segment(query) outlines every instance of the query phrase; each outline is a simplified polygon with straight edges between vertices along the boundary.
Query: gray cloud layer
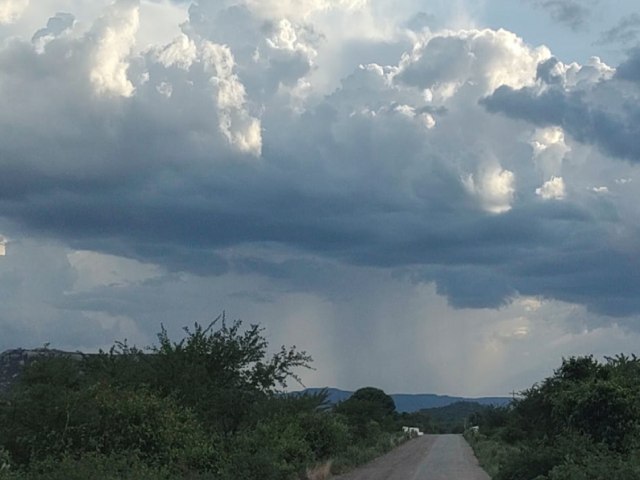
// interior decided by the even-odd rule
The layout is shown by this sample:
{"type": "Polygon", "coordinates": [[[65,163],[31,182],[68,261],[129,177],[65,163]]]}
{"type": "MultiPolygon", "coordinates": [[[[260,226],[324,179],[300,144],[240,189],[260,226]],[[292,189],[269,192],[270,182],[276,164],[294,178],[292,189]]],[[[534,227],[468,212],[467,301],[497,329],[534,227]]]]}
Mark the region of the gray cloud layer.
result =
{"type": "Polygon", "coordinates": [[[594,2],[586,0],[530,0],[538,7],[547,10],[552,19],[557,22],[564,24],[575,30],[584,26],[587,22],[591,14],[590,8],[594,2]]]}
{"type": "MultiPolygon", "coordinates": [[[[417,38],[398,35],[387,40],[386,58],[407,49],[394,63],[364,63],[355,56],[369,50],[354,47],[338,66],[324,53],[332,38],[303,15],[270,17],[265,6],[195,2],[178,39],[136,54],[134,50],[138,3],[119,0],[88,31],[62,34],[74,25],[70,17],[57,17],[33,38],[45,40],[40,53],[32,43],[13,39],[0,50],[0,97],[6,100],[0,117],[2,173],[0,177],[0,215],[34,235],[54,238],[73,248],[110,253],[205,277],[240,272],[289,279],[293,288],[301,288],[300,280],[317,274],[313,263],[228,255],[230,248],[269,245],[345,264],[398,270],[418,282],[432,282],[457,307],[500,307],[520,293],[582,304],[597,312],[617,316],[640,313],[637,246],[624,240],[636,236],[638,222],[626,212],[636,198],[628,191],[617,198],[598,197],[589,189],[602,180],[600,165],[606,164],[612,190],[624,160],[635,164],[639,157],[637,94],[637,62],[633,56],[613,75],[605,65],[566,66],[553,59],[545,48],[533,49],[509,32],[486,30],[445,31],[417,38]],[[537,131],[560,127],[568,137],[539,147],[548,152],[567,145],[555,171],[540,168],[532,141],[537,131]],[[349,64],[352,71],[329,96],[314,92],[312,80],[349,64]],[[546,199],[535,193],[552,175],[560,177],[569,193],[546,199]],[[561,164],[575,162],[588,147],[590,162],[580,172],[561,164]]],[[[545,2],[576,23],[581,11],[571,2],[545,2]]],[[[304,7],[330,17],[331,11],[310,0],[304,7]]],[[[82,309],[99,308],[94,300],[85,299],[82,309]]],[[[363,40],[364,45],[378,45],[380,40],[363,40]]]]}
{"type": "Polygon", "coordinates": [[[640,14],[636,13],[633,13],[619,20],[618,24],[602,33],[599,42],[603,44],[613,44],[618,43],[624,45],[634,45],[640,38],[640,14]]]}

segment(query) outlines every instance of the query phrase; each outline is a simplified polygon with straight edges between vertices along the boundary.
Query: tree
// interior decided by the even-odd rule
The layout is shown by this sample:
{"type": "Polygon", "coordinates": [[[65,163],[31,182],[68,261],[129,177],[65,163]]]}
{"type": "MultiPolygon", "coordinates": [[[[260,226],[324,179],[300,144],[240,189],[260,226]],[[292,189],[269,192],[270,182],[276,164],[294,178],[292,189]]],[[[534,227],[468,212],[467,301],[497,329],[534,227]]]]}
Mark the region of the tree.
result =
{"type": "Polygon", "coordinates": [[[167,331],[162,325],[158,338],[159,343],[145,352],[121,342],[109,352],[89,360],[89,369],[93,376],[122,387],[134,387],[145,384],[162,396],[174,397],[183,405],[195,411],[207,427],[225,435],[233,434],[242,426],[256,405],[267,400],[275,394],[285,388],[291,379],[300,381],[295,371],[299,368],[310,368],[311,357],[294,346],[289,348],[283,346],[274,354],[268,355],[268,344],[259,325],[251,325],[245,329],[239,319],[228,325],[224,312],[207,326],[195,323],[193,328],[184,327],[185,337],[178,341],[170,339],[167,331]]]}
{"type": "Polygon", "coordinates": [[[383,390],[373,387],[365,387],[356,391],[348,400],[352,402],[366,403],[376,408],[376,413],[381,417],[385,417],[393,414],[396,409],[395,403],[392,397],[386,394],[383,390]]]}
{"type": "Polygon", "coordinates": [[[350,397],[336,406],[335,412],[345,416],[357,435],[363,437],[369,435],[371,428],[375,428],[384,427],[393,428],[392,416],[395,411],[395,403],[392,398],[383,391],[377,388],[371,387],[366,387],[358,390],[350,397]],[[371,426],[372,421],[375,425],[371,426]]]}
{"type": "Polygon", "coordinates": [[[120,341],[108,352],[85,356],[81,359],[62,356],[44,357],[26,367],[19,381],[7,396],[0,399],[0,452],[6,451],[14,464],[26,466],[38,462],[59,462],[97,455],[90,463],[103,462],[103,456],[133,455],[134,462],[202,472],[226,468],[233,447],[239,444],[228,440],[241,430],[250,437],[262,421],[261,431],[278,433],[282,440],[272,456],[289,455],[288,468],[297,468],[316,454],[306,440],[299,413],[312,412],[325,397],[303,398],[296,402],[298,413],[288,413],[279,403],[279,393],[291,378],[297,379],[295,369],[309,366],[310,357],[294,347],[281,349],[270,355],[260,327],[256,325],[243,329],[240,320],[228,325],[222,315],[205,327],[197,324],[192,328],[185,328],[186,337],[179,341],[172,341],[163,327],[158,335],[159,344],[144,351],[120,341]],[[278,412],[278,420],[270,411],[278,412]]]}
{"type": "Polygon", "coordinates": [[[295,346],[288,348],[282,346],[278,352],[268,357],[268,344],[262,334],[263,330],[256,324],[243,331],[241,321],[235,321],[229,326],[223,313],[206,327],[196,323],[193,329],[185,328],[186,337],[178,342],[170,341],[164,326],[158,336],[159,345],[152,348],[157,374],[157,384],[163,394],[176,396],[181,402],[197,411],[206,423],[225,434],[234,433],[241,425],[253,405],[268,398],[285,387],[290,379],[299,380],[295,372],[297,368],[308,368],[312,359],[306,352],[297,350],[295,346]]]}

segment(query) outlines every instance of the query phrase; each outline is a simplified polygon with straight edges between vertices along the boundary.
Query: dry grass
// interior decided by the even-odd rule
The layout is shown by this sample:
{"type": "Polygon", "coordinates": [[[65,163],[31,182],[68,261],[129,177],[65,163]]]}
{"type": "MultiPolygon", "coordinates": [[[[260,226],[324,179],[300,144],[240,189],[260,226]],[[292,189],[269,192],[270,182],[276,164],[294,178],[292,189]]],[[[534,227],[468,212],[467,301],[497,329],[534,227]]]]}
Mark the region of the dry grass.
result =
{"type": "Polygon", "coordinates": [[[332,461],[330,460],[307,470],[306,473],[306,480],[328,480],[331,476],[331,471],[332,461]]]}

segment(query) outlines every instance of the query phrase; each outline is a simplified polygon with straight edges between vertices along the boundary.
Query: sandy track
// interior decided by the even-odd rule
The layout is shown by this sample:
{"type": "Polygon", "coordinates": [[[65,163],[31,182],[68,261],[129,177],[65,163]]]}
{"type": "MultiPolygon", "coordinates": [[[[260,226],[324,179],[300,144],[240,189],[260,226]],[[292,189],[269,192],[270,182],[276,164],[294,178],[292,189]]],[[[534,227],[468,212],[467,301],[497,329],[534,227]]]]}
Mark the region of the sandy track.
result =
{"type": "Polygon", "coordinates": [[[470,447],[461,435],[426,435],[410,441],[366,465],[346,474],[334,477],[334,480],[490,480],[489,476],[479,467],[476,459],[470,447]]]}

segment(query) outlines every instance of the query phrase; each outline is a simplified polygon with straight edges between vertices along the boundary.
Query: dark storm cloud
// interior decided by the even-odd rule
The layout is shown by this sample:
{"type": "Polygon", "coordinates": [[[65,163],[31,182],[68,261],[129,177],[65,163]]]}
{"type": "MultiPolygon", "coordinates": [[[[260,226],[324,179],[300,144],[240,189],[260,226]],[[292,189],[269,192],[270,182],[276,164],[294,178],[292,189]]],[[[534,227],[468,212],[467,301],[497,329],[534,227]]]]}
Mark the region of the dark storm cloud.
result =
{"type": "MultiPolygon", "coordinates": [[[[121,199],[114,205],[88,204],[81,208],[75,200],[63,208],[58,200],[56,210],[38,214],[44,206],[32,204],[31,211],[19,211],[18,218],[36,230],[67,239],[77,248],[92,248],[163,265],[171,270],[186,271],[200,275],[216,275],[226,272],[255,273],[290,283],[290,288],[305,291],[325,291],[334,299],[350,289],[348,285],[328,290],[325,285],[336,284],[332,271],[321,263],[302,261],[273,262],[255,257],[240,257],[231,261],[215,253],[222,248],[250,243],[272,242],[353,264],[386,268],[408,267],[421,270],[420,281],[437,281],[439,292],[448,296],[455,307],[494,308],[502,305],[517,293],[546,296],[587,305],[594,310],[614,315],[633,313],[637,308],[638,278],[631,259],[605,249],[593,252],[603,241],[603,235],[594,224],[590,213],[576,206],[539,206],[534,209],[516,209],[503,216],[426,213],[394,212],[391,205],[368,205],[375,198],[371,191],[345,198],[318,200],[299,194],[264,191],[248,195],[255,198],[248,203],[239,187],[235,192],[230,189],[213,202],[224,214],[213,208],[196,208],[168,203],[136,211],[135,200],[121,199]],[[614,284],[625,288],[615,287],[615,303],[611,299],[614,284]]],[[[76,307],[85,310],[107,308],[96,297],[77,299],[76,307]]],[[[114,305],[106,311],[122,315],[128,305],[114,305]]],[[[211,190],[219,190],[219,186],[211,185],[211,190]]]]}
{"type": "MultiPolygon", "coordinates": [[[[597,146],[606,154],[635,163],[640,161],[640,144],[637,140],[640,133],[640,109],[634,104],[627,104],[623,109],[616,111],[589,101],[588,91],[568,91],[560,85],[554,85],[555,81],[548,79],[547,65],[541,65],[538,77],[552,84],[542,90],[537,87],[524,87],[518,90],[507,86],[501,86],[491,95],[480,101],[491,112],[504,114],[511,118],[527,121],[539,126],[559,126],[580,142],[597,146]]],[[[635,79],[637,67],[633,57],[621,66],[619,78],[635,79]]],[[[620,101],[627,94],[621,89],[614,92],[620,101]]],[[[634,92],[629,93],[635,97],[634,92]]]]}
{"type": "Polygon", "coordinates": [[[635,255],[607,247],[609,235],[605,227],[598,227],[591,213],[576,206],[565,205],[564,212],[554,212],[555,208],[540,207],[511,211],[500,219],[467,231],[460,237],[466,239],[465,243],[441,250],[428,261],[428,265],[420,272],[414,272],[415,280],[435,280],[439,293],[446,295],[453,306],[460,308],[499,308],[517,294],[539,296],[584,305],[595,312],[617,316],[629,315],[637,311],[636,297],[640,291],[640,276],[635,255]]]}
{"type": "MultiPolygon", "coordinates": [[[[534,80],[542,50],[533,51],[509,32],[476,31],[436,36],[414,54],[395,59],[397,66],[359,65],[359,58],[347,58],[354,67],[335,92],[304,104],[304,79],[312,73],[319,40],[315,30],[301,23],[265,21],[246,8],[193,5],[183,35],[173,43],[133,55],[126,40],[133,16],[126,1],[85,38],[51,38],[40,55],[26,42],[9,42],[0,54],[0,95],[8,104],[0,116],[0,155],[7,175],[0,176],[0,215],[28,229],[32,235],[55,238],[75,249],[98,251],[158,264],[173,272],[189,272],[202,277],[233,273],[262,275],[298,291],[321,291],[334,298],[354,287],[333,278],[329,262],[410,273],[418,281],[434,281],[455,307],[498,307],[519,293],[578,302],[614,316],[640,311],[639,281],[625,253],[609,248],[603,226],[621,221],[600,213],[579,195],[567,202],[544,201],[533,193],[546,180],[531,168],[531,149],[523,141],[531,132],[490,111],[543,126],[558,125],[580,142],[599,145],[604,152],[634,161],[639,157],[637,111],[631,106],[615,114],[591,104],[583,92],[563,89],[553,61],[538,66],[538,80],[549,88],[519,87],[534,80]],[[302,253],[316,260],[265,259],[232,251],[255,245],[276,245],[290,257],[302,253]],[[112,38],[113,48],[105,52],[100,34],[113,26],[125,32],[112,38]],[[478,98],[492,91],[498,79],[516,86],[502,86],[478,105],[478,98]],[[619,302],[611,302],[612,284],[625,285],[616,291],[619,302]],[[252,33],[243,37],[241,25],[252,33]]],[[[134,308],[130,303],[111,303],[106,292],[70,296],[65,308],[122,315],[134,308]]],[[[345,51],[354,57],[371,51],[353,45],[345,51]]],[[[389,44],[383,55],[389,58],[399,46],[389,44]]]]}

